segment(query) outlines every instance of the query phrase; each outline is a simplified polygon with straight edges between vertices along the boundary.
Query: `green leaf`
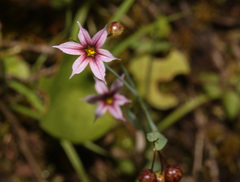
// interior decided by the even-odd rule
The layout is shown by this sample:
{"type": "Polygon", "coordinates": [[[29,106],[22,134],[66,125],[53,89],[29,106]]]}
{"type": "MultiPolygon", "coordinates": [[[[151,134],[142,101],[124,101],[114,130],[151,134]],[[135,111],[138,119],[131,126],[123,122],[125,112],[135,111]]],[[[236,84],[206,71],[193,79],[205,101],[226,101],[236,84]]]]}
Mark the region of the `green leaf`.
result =
{"type": "Polygon", "coordinates": [[[21,94],[25,96],[28,101],[38,112],[43,113],[44,109],[44,106],[42,102],[33,90],[29,88],[25,85],[20,82],[16,81],[10,81],[9,84],[10,87],[21,94]]]}
{"type": "Polygon", "coordinates": [[[161,38],[166,37],[170,34],[171,30],[171,26],[170,26],[168,18],[165,16],[160,16],[158,19],[158,20],[155,31],[154,32],[154,37],[157,38],[161,38]]]}
{"type": "Polygon", "coordinates": [[[58,73],[54,78],[50,79],[46,78],[41,81],[41,86],[49,93],[50,105],[47,112],[45,116],[41,122],[41,127],[50,134],[58,138],[62,139],[66,139],[71,141],[75,143],[83,143],[83,142],[95,140],[101,137],[112,128],[115,124],[115,119],[107,113],[103,116],[94,122],[94,113],[97,106],[90,104],[80,99],[85,97],[90,94],[96,94],[94,87],[94,81],[92,73],[86,69],[81,73],[73,76],[73,78],[69,79],[72,69],[72,64],[76,58],[75,56],[71,56],[65,55],[60,69],[58,73]]]}
{"type": "Polygon", "coordinates": [[[209,72],[211,73],[204,73],[200,74],[200,79],[203,83],[203,87],[205,91],[209,97],[214,99],[215,98],[221,97],[219,96],[222,95],[222,88],[220,86],[220,80],[219,75],[215,74],[217,73],[213,73],[209,72]]]}
{"type": "Polygon", "coordinates": [[[131,60],[129,67],[129,69],[135,78],[138,87],[137,88],[141,96],[145,96],[147,93],[146,98],[149,103],[156,108],[161,109],[168,109],[173,107],[177,105],[178,101],[175,95],[171,93],[164,93],[159,90],[158,85],[159,82],[170,82],[176,75],[183,74],[188,74],[190,70],[186,57],[180,52],[176,50],[172,50],[167,57],[162,59],[158,58],[154,58],[149,55],[142,55],[131,60]],[[146,83],[146,78],[148,77],[148,73],[150,79],[146,83]],[[151,63],[151,71],[149,71],[149,66],[151,63]],[[146,94],[146,89],[148,91],[146,94]]]}
{"type": "Polygon", "coordinates": [[[159,151],[163,149],[167,142],[167,139],[159,132],[155,132],[157,131],[153,132],[147,133],[147,137],[148,141],[154,143],[155,147],[156,150],[159,151]]]}
{"type": "Polygon", "coordinates": [[[233,119],[236,118],[240,110],[240,98],[238,94],[234,91],[233,90],[229,90],[225,92],[223,96],[222,101],[226,111],[227,115],[229,119],[233,119]]]}
{"type": "Polygon", "coordinates": [[[149,92],[147,96],[147,99],[150,105],[151,104],[153,107],[161,109],[167,109],[176,106],[178,102],[177,98],[174,94],[168,93],[161,93],[159,89],[158,90],[158,86],[157,82],[152,82],[150,83],[149,92]]]}
{"type": "Polygon", "coordinates": [[[208,96],[213,99],[215,98],[219,98],[219,96],[221,96],[223,92],[222,91],[221,87],[218,85],[210,84],[207,84],[203,85],[203,87],[208,96]]]}
{"type": "Polygon", "coordinates": [[[180,51],[176,50],[172,50],[167,57],[163,58],[158,58],[154,59],[152,74],[152,76],[154,80],[165,81],[170,81],[177,75],[183,74],[187,74],[190,72],[190,68],[187,59],[180,51]]]}
{"type": "Polygon", "coordinates": [[[24,79],[28,78],[30,74],[29,66],[28,65],[20,56],[13,55],[11,56],[5,56],[3,59],[6,71],[6,73],[17,78],[24,79]]]}

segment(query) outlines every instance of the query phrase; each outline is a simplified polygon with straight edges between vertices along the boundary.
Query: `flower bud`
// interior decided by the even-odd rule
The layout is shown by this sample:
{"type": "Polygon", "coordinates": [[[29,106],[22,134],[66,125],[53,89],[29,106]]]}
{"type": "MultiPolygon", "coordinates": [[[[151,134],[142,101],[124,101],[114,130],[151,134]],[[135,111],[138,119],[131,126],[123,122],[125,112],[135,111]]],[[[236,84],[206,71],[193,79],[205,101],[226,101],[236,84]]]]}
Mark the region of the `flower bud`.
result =
{"type": "Polygon", "coordinates": [[[111,23],[110,24],[108,28],[108,36],[115,36],[113,37],[117,36],[120,36],[122,33],[124,28],[123,27],[119,22],[115,21],[111,23]]]}

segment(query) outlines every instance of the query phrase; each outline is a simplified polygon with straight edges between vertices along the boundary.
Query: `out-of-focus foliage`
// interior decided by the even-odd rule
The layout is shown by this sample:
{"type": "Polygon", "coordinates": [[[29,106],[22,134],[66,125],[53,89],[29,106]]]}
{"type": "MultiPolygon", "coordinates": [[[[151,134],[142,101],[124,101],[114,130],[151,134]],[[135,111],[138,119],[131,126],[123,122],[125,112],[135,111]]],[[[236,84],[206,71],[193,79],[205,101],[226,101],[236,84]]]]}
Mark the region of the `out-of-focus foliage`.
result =
{"type": "Polygon", "coordinates": [[[102,136],[114,126],[115,122],[113,118],[108,115],[104,115],[104,116],[94,121],[94,111],[96,107],[87,103],[81,99],[90,94],[95,94],[94,81],[92,77],[87,70],[83,71],[80,75],[77,75],[70,80],[69,81],[69,77],[71,70],[71,65],[76,58],[73,56],[64,56],[63,62],[61,67],[58,73],[54,78],[48,79],[43,79],[41,84],[44,89],[49,93],[49,97],[51,98],[51,102],[48,109],[46,114],[41,121],[41,125],[43,128],[54,136],[63,139],[67,139],[76,143],[80,143],[92,140],[95,140],[102,136]]]}
{"type": "Polygon", "coordinates": [[[190,70],[186,57],[179,51],[175,50],[172,50],[167,57],[163,58],[156,58],[148,54],[138,56],[131,60],[130,61],[130,66],[129,68],[131,72],[136,80],[138,86],[138,90],[141,95],[146,97],[146,98],[151,105],[159,109],[168,109],[173,107],[178,104],[178,100],[173,93],[167,93],[161,92],[159,85],[161,83],[165,83],[173,80],[175,76],[182,74],[188,74],[190,70]],[[150,78],[147,81],[146,78],[150,78]]]}
{"type": "MultiPolygon", "coordinates": [[[[144,100],[152,118],[169,142],[161,151],[169,163],[177,163],[182,167],[184,174],[182,181],[224,181],[235,182],[239,180],[240,142],[240,53],[240,5],[238,0],[190,1],[122,0],[82,0],[38,0],[34,1],[24,0],[1,0],[0,8],[0,102],[8,106],[11,114],[17,118],[19,124],[26,134],[25,140],[41,170],[40,175],[50,182],[77,181],[79,180],[60,144],[58,139],[68,139],[80,145],[72,146],[80,156],[90,181],[115,181],[119,182],[134,181],[142,169],[151,167],[153,154],[152,143],[146,141],[146,136],[141,130],[149,130],[144,113],[136,100],[124,86],[122,92],[133,99],[129,108],[124,108],[124,114],[131,122],[120,123],[107,114],[94,122],[94,113],[96,106],[87,104],[80,99],[87,95],[95,94],[93,77],[88,69],[70,79],[71,67],[76,57],[64,55],[51,46],[68,41],[77,41],[78,26],[76,21],[85,22],[82,26],[93,34],[122,13],[120,21],[124,27],[124,33],[119,38],[110,38],[104,46],[122,60],[109,63],[110,67],[120,74],[123,72],[122,65],[126,68],[144,100]]],[[[37,181],[21,147],[22,142],[5,112],[0,109],[0,181],[37,181]]],[[[107,70],[107,81],[112,82],[116,77],[107,70]]],[[[153,170],[161,170],[160,164],[157,160],[153,170]]],[[[150,136],[151,141],[157,138],[150,136]]],[[[126,78],[129,83],[134,86],[130,80],[126,78]]]]}
{"type": "Polygon", "coordinates": [[[22,57],[15,55],[11,55],[13,56],[7,56],[3,57],[3,61],[5,66],[6,71],[8,74],[17,78],[23,79],[27,79],[30,75],[30,70],[28,65],[22,57]]]}

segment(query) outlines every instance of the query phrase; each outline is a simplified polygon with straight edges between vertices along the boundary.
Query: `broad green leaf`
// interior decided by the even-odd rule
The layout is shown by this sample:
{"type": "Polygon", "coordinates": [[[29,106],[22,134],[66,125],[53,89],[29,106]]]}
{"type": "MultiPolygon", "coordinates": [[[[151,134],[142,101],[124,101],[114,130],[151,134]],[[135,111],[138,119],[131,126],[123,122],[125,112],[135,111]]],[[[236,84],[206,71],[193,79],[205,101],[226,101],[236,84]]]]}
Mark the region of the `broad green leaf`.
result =
{"type": "Polygon", "coordinates": [[[50,105],[47,112],[45,116],[41,122],[41,127],[46,131],[57,138],[66,139],[76,143],[82,143],[88,141],[95,140],[101,137],[115,125],[115,120],[108,113],[94,122],[94,113],[97,105],[88,104],[80,99],[90,94],[96,94],[94,87],[94,82],[92,73],[88,71],[88,66],[82,73],[73,76],[73,78],[69,79],[72,69],[72,64],[76,58],[75,56],[71,56],[65,55],[60,69],[58,73],[55,78],[49,79],[43,79],[41,85],[45,90],[49,93],[50,105]]]}
{"type": "Polygon", "coordinates": [[[19,56],[15,55],[10,55],[12,56],[7,56],[3,58],[4,64],[5,65],[6,73],[17,78],[25,79],[29,77],[30,73],[29,67],[27,63],[19,56]]]}
{"type": "Polygon", "coordinates": [[[229,90],[225,92],[222,99],[227,115],[229,119],[233,119],[237,117],[236,116],[239,114],[240,108],[240,98],[238,94],[235,91],[229,90]]]}
{"type": "Polygon", "coordinates": [[[151,133],[147,133],[147,138],[149,142],[153,142],[155,144],[155,148],[157,151],[161,151],[159,150],[163,149],[167,142],[167,139],[159,132],[149,132],[151,133]]]}
{"type": "Polygon", "coordinates": [[[162,59],[158,58],[154,58],[149,55],[142,55],[138,57],[131,60],[129,68],[134,77],[137,82],[138,90],[140,95],[144,96],[147,90],[148,90],[146,98],[151,105],[159,109],[167,109],[176,106],[178,102],[176,97],[170,93],[161,93],[157,86],[159,82],[168,82],[172,80],[176,75],[189,73],[190,69],[187,61],[184,55],[180,52],[176,50],[172,50],[167,57],[162,59]],[[149,77],[148,83],[146,83],[146,78],[149,77]],[[150,65],[152,67],[149,69],[150,65]]]}
{"type": "Polygon", "coordinates": [[[153,107],[161,109],[165,109],[173,107],[176,105],[177,105],[178,101],[174,94],[168,93],[161,93],[158,88],[157,82],[152,82],[150,83],[149,94],[147,96],[148,101],[153,107]]]}
{"type": "Polygon", "coordinates": [[[176,50],[172,50],[167,57],[163,58],[158,58],[154,59],[154,62],[152,72],[152,76],[154,80],[163,81],[171,81],[176,75],[183,74],[188,74],[190,70],[188,62],[186,58],[180,51],[176,50]]]}

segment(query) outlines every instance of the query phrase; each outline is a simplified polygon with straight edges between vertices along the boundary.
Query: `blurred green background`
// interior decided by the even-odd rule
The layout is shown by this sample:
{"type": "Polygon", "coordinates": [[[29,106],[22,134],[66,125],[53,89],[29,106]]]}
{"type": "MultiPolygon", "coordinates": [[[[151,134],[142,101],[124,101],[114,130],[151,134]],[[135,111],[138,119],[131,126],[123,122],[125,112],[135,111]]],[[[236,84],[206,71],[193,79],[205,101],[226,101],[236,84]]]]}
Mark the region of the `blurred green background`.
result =
{"type": "MultiPolygon", "coordinates": [[[[80,99],[90,94],[95,94],[93,76],[89,66],[80,74],[69,79],[72,69],[72,65],[77,56],[67,55],[51,47],[67,41],[78,41],[77,34],[79,30],[77,20],[93,35],[112,21],[119,21],[124,27],[124,32],[120,37],[108,39],[103,47],[122,60],[110,62],[109,66],[121,75],[126,69],[134,82],[137,90],[147,105],[150,115],[160,131],[165,135],[169,142],[161,152],[168,162],[180,165],[184,173],[182,182],[206,181],[222,181],[237,182],[240,178],[240,113],[240,2],[236,0],[191,1],[161,0],[81,0],[1,0],[0,7],[0,182],[24,182],[39,181],[62,182],[89,181],[98,182],[115,181],[119,182],[136,180],[141,170],[150,166],[152,161],[152,146],[146,140],[145,132],[149,131],[145,116],[135,98],[127,88],[123,86],[122,93],[133,101],[122,109],[128,120],[125,124],[116,120],[108,113],[94,123],[95,105],[90,105],[80,99]]],[[[107,69],[106,78],[109,85],[117,78],[107,69]]],[[[156,161],[155,170],[160,170],[160,164],[156,161]]]]}

